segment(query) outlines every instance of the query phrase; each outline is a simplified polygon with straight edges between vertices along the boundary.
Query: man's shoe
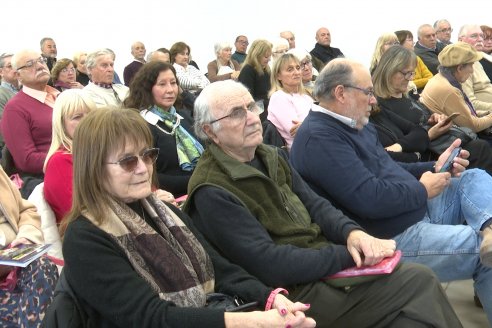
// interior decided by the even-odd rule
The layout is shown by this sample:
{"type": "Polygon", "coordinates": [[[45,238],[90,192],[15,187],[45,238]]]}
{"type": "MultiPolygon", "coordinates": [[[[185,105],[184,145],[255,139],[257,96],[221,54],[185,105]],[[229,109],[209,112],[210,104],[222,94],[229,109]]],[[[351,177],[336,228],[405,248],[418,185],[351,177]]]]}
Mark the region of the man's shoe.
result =
{"type": "Polygon", "coordinates": [[[492,267],[492,227],[488,226],[482,231],[483,237],[480,248],[480,257],[482,264],[488,267],[492,267]]]}

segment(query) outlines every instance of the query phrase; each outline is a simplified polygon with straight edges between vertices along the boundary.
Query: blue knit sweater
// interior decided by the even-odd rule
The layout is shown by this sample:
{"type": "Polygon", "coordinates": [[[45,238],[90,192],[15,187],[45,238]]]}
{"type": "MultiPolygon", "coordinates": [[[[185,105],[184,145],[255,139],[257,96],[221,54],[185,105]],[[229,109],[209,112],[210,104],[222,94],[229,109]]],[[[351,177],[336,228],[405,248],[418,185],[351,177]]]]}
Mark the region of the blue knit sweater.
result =
{"type": "Polygon", "coordinates": [[[290,154],[290,160],[293,166],[317,193],[329,199],[349,216],[355,220],[370,233],[378,237],[391,238],[422,219],[426,211],[427,201],[427,193],[425,187],[418,180],[423,173],[432,169],[433,163],[398,163],[392,160],[378,140],[377,130],[370,123],[360,131],[352,128],[324,113],[310,111],[297,133],[290,154]]]}

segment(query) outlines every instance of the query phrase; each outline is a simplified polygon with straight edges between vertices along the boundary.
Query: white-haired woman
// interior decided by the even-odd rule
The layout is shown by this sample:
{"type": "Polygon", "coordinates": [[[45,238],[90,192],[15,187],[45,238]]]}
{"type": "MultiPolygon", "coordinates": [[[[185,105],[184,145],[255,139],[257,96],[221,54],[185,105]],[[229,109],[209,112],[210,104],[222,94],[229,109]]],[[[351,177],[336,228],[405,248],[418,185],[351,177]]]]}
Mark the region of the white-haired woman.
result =
{"type": "Polygon", "coordinates": [[[212,61],[207,65],[208,73],[208,79],[212,82],[230,79],[237,80],[240,72],[240,65],[236,60],[231,59],[232,53],[232,44],[225,42],[220,43],[216,43],[214,46],[214,50],[217,57],[216,59],[212,61]]]}

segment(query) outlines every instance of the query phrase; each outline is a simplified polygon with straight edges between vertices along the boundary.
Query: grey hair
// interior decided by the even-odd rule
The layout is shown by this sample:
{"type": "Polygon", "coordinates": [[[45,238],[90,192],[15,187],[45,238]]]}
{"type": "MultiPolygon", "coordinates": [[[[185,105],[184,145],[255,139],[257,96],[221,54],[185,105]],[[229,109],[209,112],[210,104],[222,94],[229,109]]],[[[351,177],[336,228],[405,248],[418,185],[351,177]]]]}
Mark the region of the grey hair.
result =
{"type": "Polygon", "coordinates": [[[333,92],[338,85],[350,85],[354,83],[352,62],[343,58],[337,58],[329,62],[322,71],[315,81],[315,85],[313,91],[315,98],[321,101],[331,101],[335,99],[333,92]]]}
{"type": "Polygon", "coordinates": [[[446,23],[450,25],[451,25],[449,21],[445,19],[439,19],[441,20],[436,20],[436,21],[433,26],[434,29],[437,30],[437,27],[442,23],[446,23]]]}
{"type": "Polygon", "coordinates": [[[218,55],[219,55],[220,51],[224,50],[222,49],[230,48],[232,51],[232,46],[230,42],[217,42],[219,43],[215,43],[214,48],[215,54],[218,55]]]}
{"type": "Polygon", "coordinates": [[[146,61],[149,62],[151,61],[152,57],[152,55],[157,51],[152,51],[148,53],[146,57],[146,61]]]}
{"type": "Polygon", "coordinates": [[[54,43],[54,39],[50,37],[45,37],[41,39],[40,42],[40,47],[42,48],[45,42],[48,41],[53,41],[54,43]]]}
{"type": "Polygon", "coordinates": [[[88,54],[86,60],[86,68],[90,74],[90,70],[96,66],[96,61],[97,57],[98,57],[106,55],[114,56],[114,52],[109,49],[105,48],[104,49],[100,49],[95,51],[88,54]]]}
{"type": "Polygon", "coordinates": [[[0,68],[3,68],[5,64],[5,59],[11,57],[13,57],[13,54],[11,53],[4,53],[0,55],[0,68]]]}
{"type": "MultiPolygon", "coordinates": [[[[204,131],[202,127],[217,118],[211,113],[216,104],[216,101],[220,99],[227,99],[231,91],[244,91],[249,92],[247,88],[242,84],[233,80],[226,80],[222,81],[217,81],[205,87],[195,101],[194,106],[194,130],[196,136],[205,141],[211,141],[208,135],[204,131]]],[[[220,129],[220,122],[216,122],[210,125],[214,133],[220,129]]]]}
{"type": "Polygon", "coordinates": [[[461,38],[467,36],[469,30],[476,28],[481,29],[479,24],[466,24],[461,27],[458,34],[459,40],[460,42],[461,40],[461,38]]]}
{"type": "Polygon", "coordinates": [[[310,53],[306,50],[298,48],[292,48],[287,51],[287,53],[294,55],[299,61],[300,62],[307,58],[307,59],[312,60],[312,57],[310,53]]]}

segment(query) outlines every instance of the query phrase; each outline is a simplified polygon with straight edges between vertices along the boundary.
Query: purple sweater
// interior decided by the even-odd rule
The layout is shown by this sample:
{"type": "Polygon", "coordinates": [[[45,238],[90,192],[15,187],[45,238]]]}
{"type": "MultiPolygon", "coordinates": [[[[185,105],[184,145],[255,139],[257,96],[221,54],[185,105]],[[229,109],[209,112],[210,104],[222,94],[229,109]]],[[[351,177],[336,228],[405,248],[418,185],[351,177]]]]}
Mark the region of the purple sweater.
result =
{"type": "Polygon", "coordinates": [[[38,174],[43,172],[43,165],[51,143],[52,129],[52,108],[45,104],[28,95],[21,90],[6,104],[1,124],[5,142],[9,150],[13,157],[16,168],[22,172],[38,174]]]}

